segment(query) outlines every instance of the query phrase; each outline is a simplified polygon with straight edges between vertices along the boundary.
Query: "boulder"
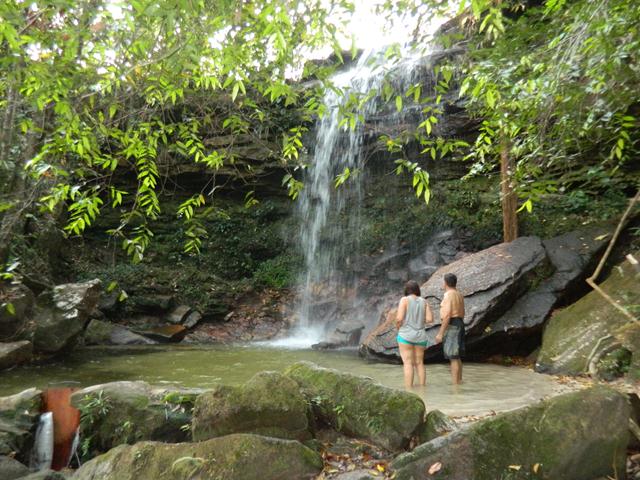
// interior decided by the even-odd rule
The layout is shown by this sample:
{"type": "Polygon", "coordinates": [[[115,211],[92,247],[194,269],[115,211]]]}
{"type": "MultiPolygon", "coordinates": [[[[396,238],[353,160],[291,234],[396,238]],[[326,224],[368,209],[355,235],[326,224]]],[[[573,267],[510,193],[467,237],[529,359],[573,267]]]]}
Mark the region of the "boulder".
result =
{"type": "Polygon", "coordinates": [[[600,254],[608,244],[609,238],[608,234],[614,229],[613,225],[608,223],[600,225],[587,227],[546,240],[543,243],[549,259],[555,270],[554,274],[540,286],[543,291],[554,293],[558,296],[560,301],[575,300],[576,293],[583,293],[588,286],[583,282],[591,273],[600,254]]]}
{"type": "Polygon", "coordinates": [[[131,295],[128,300],[127,305],[128,310],[133,313],[154,314],[162,313],[168,311],[174,303],[174,297],[172,294],[154,293],[138,293],[140,294],[131,295]]]}
{"type": "Polygon", "coordinates": [[[191,306],[183,305],[179,305],[169,312],[165,318],[169,322],[173,324],[181,324],[188,315],[192,310],[191,306]]]}
{"type": "Polygon", "coordinates": [[[7,455],[15,453],[19,459],[28,462],[33,442],[33,436],[37,423],[42,404],[41,391],[34,388],[31,388],[20,393],[6,397],[0,397],[0,455],[7,455]]]}
{"type": "MultiPolygon", "coordinates": [[[[509,243],[502,243],[465,257],[439,269],[421,288],[423,297],[430,301],[434,314],[434,323],[439,324],[439,307],[443,294],[443,279],[445,274],[454,273],[458,278],[458,290],[464,295],[466,312],[465,323],[467,331],[472,334],[483,330],[486,325],[498,319],[514,302],[520,296],[529,289],[542,268],[546,267],[546,253],[539,238],[535,237],[521,237],[509,243]]],[[[433,328],[433,338],[437,328],[433,328]]]]}
{"type": "Polygon", "coordinates": [[[262,372],[257,374],[244,385],[236,386],[217,386],[212,390],[204,393],[196,399],[192,424],[193,441],[199,441],[234,433],[253,433],[273,437],[299,440],[303,441],[310,438],[307,402],[300,392],[298,384],[289,378],[275,372],[262,372]]]}
{"type": "Polygon", "coordinates": [[[319,474],[323,466],[322,458],[318,453],[293,440],[279,439],[250,434],[234,434],[196,443],[165,444],[154,442],[143,442],[130,446],[122,445],[82,465],[73,476],[74,480],[174,480],[197,479],[254,480],[313,479],[319,474]]]}
{"type": "Polygon", "coordinates": [[[35,301],[35,296],[29,288],[21,284],[10,286],[5,292],[5,302],[11,303],[14,313],[5,308],[0,308],[0,341],[7,341],[15,339],[25,327],[32,314],[33,308],[35,301]]]}
{"type": "Polygon", "coordinates": [[[88,325],[84,334],[84,341],[85,345],[133,345],[156,344],[157,342],[141,335],[135,333],[120,325],[97,319],[92,319],[88,325]]]}
{"type": "Polygon", "coordinates": [[[421,445],[412,451],[396,458],[391,465],[396,471],[396,480],[439,478],[443,480],[493,480],[501,478],[518,479],[538,478],[572,480],[586,480],[624,475],[628,434],[627,430],[630,408],[625,396],[607,387],[598,386],[578,392],[558,396],[534,405],[483,420],[463,429],[421,445]],[[439,461],[442,467],[436,476],[428,475],[428,469],[439,461]]]}
{"type": "Polygon", "coordinates": [[[21,478],[29,474],[29,469],[24,465],[18,461],[10,457],[6,456],[0,456],[0,478],[3,480],[13,480],[21,478]]]}
{"type": "Polygon", "coordinates": [[[0,343],[0,370],[10,368],[30,361],[33,353],[33,347],[30,341],[16,341],[18,342],[4,343],[0,343]]]}
{"type": "Polygon", "coordinates": [[[57,285],[50,291],[43,292],[37,299],[33,325],[29,335],[33,340],[34,350],[38,352],[53,353],[72,346],[83,331],[93,310],[98,302],[101,290],[100,281],[96,279],[88,282],[57,285]]]}
{"type": "MultiPolygon", "coordinates": [[[[616,331],[629,323],[628,319],[596,292],[592,291],[570,306],[559,311],[552,316],[544,331],[541,350],[536,363],[536,370],[544,373],[579,374],[589,372],[590,364],[602,353],[619,343],[615,338],[616,331]]],[[[628,262],[624,261],[613,270],[609,277],[599,286],[616,301],[628,305],[636,305],[640,303],[640,286],[639,275],[628,262]]]]}
{"type": "Polygon", "coordinates": [[[120,444],[127,443],[131,444],[141,440],[154,440],[170,442],[186,441],[189,437],[188,430],[195,398],[203,390],[173,389],[154,387],[143,381],[120,381],[89,387],[74,392],[71,397],[71,405],[81,411],[81,438],[89,439],[91,453],[104,452],[120,444]]]}
{"type": "Polygon", "coordinates": [[[182,323],[183,326],[189,329],[195,327],[202,319],[202,315],[200,312],[196,311],[192,311],[185,317],[182,323]]]}
{"type": "MultiPolygon", "coordinates": [[[[435,343],[435,338],[440,324],[439,307],[443,293],[443,278],[446,273],[455,273],[458,278],[458,289],[464,295],[466,311],[465,322],[469,342],[474,337],[481,336],[489,325],[497,320],[512,306],[517,299],[550,273],[545,250],[539,237],[520,237],[512,242],[499,244],[476,253],[465,256],[437,270],[421,288],[422,295],[430,302],[434,315],[434,326],[428,330],[429,346],[424,354],[426,358],[437,356],[441,353],[441,345],[435,343]]],[[[371,332],[362,345],[360,350],[362,355],[386,358],[399,358],[393,322],[388,320],[394,315],[388,310],[384,322],[371,332]]]]}
{"type": "Polygon", "coordinates": [[[136,330],[136,333],[161,343],[176,343],[182,341],[188,332],[187,328],[182,325],[164,325],[145,330],[136,330]]]}
{"type": "Polygon", "coordinates": [[[362,333],[365,327],[365,326],[361,321],[349,319],[341,321],[328,336],[326,340],[312,346],[312,348],[321,350],[326,349],[332,349],[359,345],[362,333]]]}
{"type": "Polygon", "coordinates": [[[515,302],[508,311],[479,334],[468,339],[467,350],[481,353],[485,356],[497,353],[505,355],[526,355],[540,345],[543,327],[555,308],[585,291],[587,285],[584,281],[591,272],[595,262],[607,243],[607,232],[613,227],[607,223],[600,225],[586,227],[542,242],[551,265],[553,273],[546,279],[544,273],[533,280],[533,288],[515,302]]]}
{"type": "Polygon", "coordinates": [[[298,362],[286,370],[285,375],[296,381],[311,404],[315,415],[320,422],[331,426],[338,431],[352,437],[361,438],[393,451],[398,451],[408,446],[411,438],[424,420],[425,410],[424,402],[417,395],[383,386],[366,377],[361,377],[321,367],[309,362],[298,362]]]}
{"type": "Polygon", "coordinates": [[[417,432],[418,443],[426,443],[440,436],[445,435],[456,430],[457,426],[456,422],[451,418],[439,410],[432,410],[427,415],[424,424],[421,425],[417,432]]]}

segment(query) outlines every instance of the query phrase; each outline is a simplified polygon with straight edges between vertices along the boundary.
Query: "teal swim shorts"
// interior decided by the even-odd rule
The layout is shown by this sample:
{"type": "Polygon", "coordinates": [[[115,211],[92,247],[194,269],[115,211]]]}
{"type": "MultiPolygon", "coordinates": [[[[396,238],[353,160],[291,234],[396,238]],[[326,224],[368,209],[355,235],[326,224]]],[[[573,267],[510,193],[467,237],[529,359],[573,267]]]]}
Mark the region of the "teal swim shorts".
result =
{"type": "Polygon", "coordinates": [[[414,346],[427,347],[427,342],[411,342],[403,338],[399,335],[397,335],[396,339],[398,343],[400,343],[414,346]]]}

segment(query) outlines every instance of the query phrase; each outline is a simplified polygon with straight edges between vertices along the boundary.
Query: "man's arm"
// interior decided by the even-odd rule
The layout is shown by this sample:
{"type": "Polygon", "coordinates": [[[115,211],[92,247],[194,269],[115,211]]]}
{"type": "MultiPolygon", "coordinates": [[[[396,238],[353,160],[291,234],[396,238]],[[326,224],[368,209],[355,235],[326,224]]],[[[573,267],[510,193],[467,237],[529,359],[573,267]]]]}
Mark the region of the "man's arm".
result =
{"type": "Polygon", "coordinates": [[[440,311],[441,321],[441,325],[438,333],[435,340],[437,344],[438,343],[442,342],[444,334],[449,324],[451,316],[451,309],[449,296],[445,294],[442,302],[440,311]]]}
{"type": "Polygon", "coordinates": [[[432,324],[434,320],[433,319],[433,313],[428,302],[425,299],[425,324],[432,324]]]}
{"type": "Polygon", "coordinates": [[[396,316],[396,328],[399,329],[402,325],[406,313],[407,307],[407,299],[408,298],[404,297],[400,300],[396,316]]]}

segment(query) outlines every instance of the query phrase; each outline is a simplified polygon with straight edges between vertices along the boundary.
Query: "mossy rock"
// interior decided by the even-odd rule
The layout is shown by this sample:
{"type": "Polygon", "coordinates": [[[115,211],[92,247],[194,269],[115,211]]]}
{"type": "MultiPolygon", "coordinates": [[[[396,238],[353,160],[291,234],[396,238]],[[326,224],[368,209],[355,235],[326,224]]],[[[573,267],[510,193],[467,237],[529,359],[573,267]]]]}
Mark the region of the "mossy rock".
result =
{"type": "Polygon", "coordinates": [[[311,437],[308,419],[308,405],[296,382],[276,372],[262,372],[257,374],[244,385],[236,386],[219,386],[199,396],[195,403],[192,425],[193,441],[199,441],[234,433],[252,433],[286,439],[306,440],[311,437]]]}
{"type": "MultiPolygon", "coordinates": [[[[580,374],[588,372],[590,360],[598,350],[609,348],[612,342],[616,342],[615,332],[630,322],[625,316],[596,292],[592,291],[573,304],[553,315],[544,331],[542,345],[535,369],[541,372],[558,374],[580,374]]],[[[626,261],[614,268],[609,277],[601,284],[601,288],[616,301],[624,305],[640,305],[640,279],[629,263],[626,261]]]]}
{"type": "Polygon", "coordinates": [[[71,404],[81,410],[81,438],[88,440],[87,457],[104,452],[120,444],[131,444],[143,440],[154,440],[170,442],[185,441],[189,439],[188,427],[191,421],[191,415],[196,396],[203,392],[199,390],[184,390],[155,388],[144,382],[139,381],[135,382],[123,381],[89,387],[75,392],[71,398],[71,404]]]}
{"type": "Polygon", "coordinates": [[[225,480],[256,480],[309,479],[315,478],[322,470],[323,464],[321,455],[293,440],[278,439],[250,434],[233,434],[196,443],[165,444],[154,442],[142,442],[132,446],[122,445],[84,464],[72,477],[76,480],[180,480],[194,479],[225,480]]]}
{"type": "Polygon", "coordinates": [[[436,478],[443,480],[488,480],[505,479],[586,480],[615,475],[625,471],[626,452],[630,407],[625,396],[608,387],[598,386],[582,391],[558,396],[529,407],[506,413],[487,419],[419,446],[412,452],[399,456],[392,464],[398,480],[428,478],[426,472],[435,462],[440,462],[442,467],[436,478]]]}
{"type": "Polygon", "coordinates": [[[625,325],[615,332],[615,337],[627,350],[631,352],[631,361],[628,370],[627,378],[632,382],[640,382],[640,323],[633,322],[625,325]]]}
{"type": "Polygon", "coordinates": [[[427,415],[424,424],[421,425],[417,432],[417,436],[419,444],[428,442],[436,438],[454,431],[457,429],[457,425],[455,421],[439,410],[432,410],[427,415]]]}
{"type": "Polygon", "coordinates": [[[304,394],[312,405],[314,413],[320,422],[324,423],[346,435],[367,440],[393,451],[397,451],[406,447],[418,428],[423,423],[425,412],[424,402],[417,395],[383,386],[366,377],[361,377],[321,367],[309,362],[298,362],[286,370],[284,374],[297,382],[302,388],[304,394]]]}
{"type": "Polygon", "coordinates": [[[33,442],[33,433],[36,427],[42,404],[41,391],[34,388],[31,388],[20,393],[6,397],[0,397],[0,455],[7,455],[15,452],[19,460],[28,462],[33,442]]]}

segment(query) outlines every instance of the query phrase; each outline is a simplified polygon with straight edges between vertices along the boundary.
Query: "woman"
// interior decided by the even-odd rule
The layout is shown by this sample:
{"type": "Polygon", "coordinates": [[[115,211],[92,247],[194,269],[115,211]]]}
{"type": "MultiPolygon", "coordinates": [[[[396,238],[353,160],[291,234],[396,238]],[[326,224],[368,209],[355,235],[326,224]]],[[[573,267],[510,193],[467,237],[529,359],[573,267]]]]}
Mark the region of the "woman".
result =
{"type": "Polygon", "coordinates": [[[419,285],[414,281],[408,281],[405,285],[404,292],[405,296],[401,298],[397,312],[396,325],[398,329],[397,340],[403,365],[405,387],[409,388],[413,387],[414,367],[417,371],[418,384],[423,387],[426,382],[426,374],[423,361],[425,349],[427,345],[427,336],[425,328],[425,324],[433,323],[433,315],[429,305],[421,296],[419,285]]]}

